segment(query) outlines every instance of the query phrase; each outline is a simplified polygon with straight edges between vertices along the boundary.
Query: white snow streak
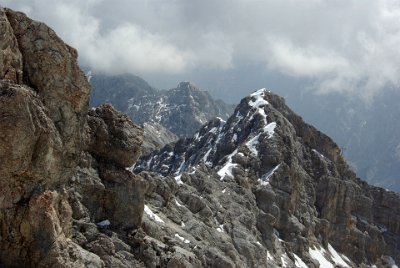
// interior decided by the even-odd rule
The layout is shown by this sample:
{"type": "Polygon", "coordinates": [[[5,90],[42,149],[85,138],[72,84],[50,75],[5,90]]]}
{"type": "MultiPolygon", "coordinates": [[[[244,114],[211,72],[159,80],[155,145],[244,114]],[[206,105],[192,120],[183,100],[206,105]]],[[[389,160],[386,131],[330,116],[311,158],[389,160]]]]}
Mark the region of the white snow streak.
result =
{"type": "Polygon", "coordinates": [[[190,240],[186,239],[178,234],[177,232],[175,235],[175,237],[176,237],[186,244],[190,243],[190,240]]]}
{"type": "Polygon", "coordinates": [[[237,148],[234,152],[227,156],[228,159],[224,166],[219,170],[217,174],[220,176],[220,180],[222,181],[225,177],[226,176],[233,177],[232,169],[238,165],[236,163],[232,163],[232,157],[236,154],[237,154],[238,151],[237,148]]]}
{"type": "Polygon", "coordinates": [[[309,253],[313,259],[317,260],[319,262],[320,266],[320,267],[329,268],[334,268],[334,265],[326,259],[324,255],[326,251],[325,250],[321,248],[322,249],[315,249],[309,248],[309,253]]]}
{"type": "Polygon", "coordinates": [[[295,258],[295,266],[299,268],[308,268],[308,267],[303,261],[300,257],[293,253],[293,254],[295,258]]]}
{"type": "Polygon", "coordinates": [[[269,180],[277,169],[281,166],[280,165],[279,163],[278,165],[268,172],[266,173],[259,179],[258,180],[261,185],[267,185],[269,184],[269,180]]]}
{"type": "Polygon", "coordinates": [[[174,178],[178,185],[184,184],[183,183],[182,179],[181,181],[182,174],[179,175],[174,177],[174,178]]]}
{"type": "Polygon", "coordinates": [[[184,205],[180,204],[175,198],[175,202],[178,207],[182,207],[184,205]]]}
{"type": "Polygon", "coordinates": [[[159,223],[165,223],[161,218],[152,212],[150,208],[146,205],[145,204],[144,211],[149,217],[150,218],[159,223]]]}
{"type": "Polygon", "coordinates": [[[333,260],[335,263],[335,264],[339,265],[343,267],[350,267],[343,259],[333,247],[329,244],[328,245],[328,250],[331,255],[333,260]]]}

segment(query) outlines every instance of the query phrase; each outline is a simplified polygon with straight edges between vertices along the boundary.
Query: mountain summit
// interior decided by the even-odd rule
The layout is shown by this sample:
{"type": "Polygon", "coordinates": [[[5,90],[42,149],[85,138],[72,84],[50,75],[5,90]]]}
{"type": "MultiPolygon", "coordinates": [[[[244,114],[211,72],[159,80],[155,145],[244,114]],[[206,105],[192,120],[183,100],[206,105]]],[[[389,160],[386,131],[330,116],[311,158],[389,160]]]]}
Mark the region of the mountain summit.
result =
{"type": "MultiPolygon", "coordinates": [[[[286,106],[283,99],[265,89],[260,89],[242,100],[231,117],[226,122],[218,118],[208,123],[190,138],[180,140],[173,147],[167,146],[158,152],[141,158],[135,167],[136,171],[151,171],[174,179],[179,186],[175,193],[176,205],[165,206],[159,203],[157,195],[146,200],[160,212],[159,217],[182,223],[179,234],[204,249],[203,254],[207,256],[211,250],[222,258],[227,267],[237,265],[241,267],[335,267],[351,267],[376,263],[390,266],[394,258],[398,263],[400,255],[396,245],[399,241],[400,203],[399,195],[389,191],[368,185],[357,178],[342,158],[340,149],[330,138],[304,122],[286,106]],[[189,210],[181,209],[182,205],[189,210]]],[[[168,233],[168,226],[159,226],[156,232],[168,233]]]]}

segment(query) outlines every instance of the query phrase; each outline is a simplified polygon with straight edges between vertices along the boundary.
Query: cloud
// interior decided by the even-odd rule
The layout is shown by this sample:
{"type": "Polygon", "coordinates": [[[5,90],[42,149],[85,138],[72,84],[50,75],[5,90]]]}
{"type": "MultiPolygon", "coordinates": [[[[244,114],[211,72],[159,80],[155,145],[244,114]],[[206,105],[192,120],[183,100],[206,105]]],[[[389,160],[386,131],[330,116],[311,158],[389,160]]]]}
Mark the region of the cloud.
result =
{"type": "Polygon", "coordinates": [[[52,27],[66,40],[79,50],[81,62],[95,69],[111,73],[131,72],[137,74],[188,74],[203,70],[222,70],[239,69],[251,62],[261,63],[271,72],[278,72],[289,77],[311,79],[314,83],[314,88],[319,92],[328,92],[335,91],[367,96],[372,96],[381,89],[387,87],[399,87],[400,45],[400,3],[396,0],[338,0],[334,1],[314,0],[218,0],[175,0],[171,1],[155,0],[116,0],[112,1],[92,0],[87,1],[71,0],[3,0],[3,5],[22,10],[37,19],[44,21],[52,27]]]}

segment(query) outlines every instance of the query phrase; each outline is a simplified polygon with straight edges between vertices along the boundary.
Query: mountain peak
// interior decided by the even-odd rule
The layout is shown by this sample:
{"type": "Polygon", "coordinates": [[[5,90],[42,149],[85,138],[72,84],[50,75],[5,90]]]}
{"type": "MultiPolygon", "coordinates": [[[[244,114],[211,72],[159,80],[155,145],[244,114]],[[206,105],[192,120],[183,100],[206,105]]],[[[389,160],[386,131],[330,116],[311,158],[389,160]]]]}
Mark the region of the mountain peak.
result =
{"type": "MultiPolygon", "coordinates": [[[[251,263],[246,257],[242,266],[278,266],[279,260],[291,264],[287,267],[307,267],[312,259],[322,260],[317,256],[324,256],[321,265],[352,267],[362,263],[374,262],[383,255],[394,256],[397,262],[399,257],[395,244],[399,239],[397,227],[381,216],[387,213],[396,218],[397,208],[391,212],[383,208],[383,200],[387,198],[400,205],[400,198],[393,198],[392,193],[379,190],[359,181],[341,156],[339,147],[327,136],[305,122],[285,105],[284,99],[265,89],[260,89],[244,98],[226,122],[216,119],[205,125],[192,137],[178,141],[174,146],[169,146],[139,160],[136,165],[136,171],[146,170],[162,174],[164,178],[173,177],[179,186],[178,196],[187,204],[194,201],[186,199],[184,192],[189,191],[191,196],[199,195],[204,197],[204,206],[217,211],[217,228],[232,226],[238,230],[245,230],[247,244],[241,246],[248,249],[252,247],[252,242],[265,245],[268,257],[266,261],[256,257],[257,253],[242,253],[251,255],[251,263]],[[385,249],[373,247],[380,240],[391,245],[385,249]],[[366,230],[380,230],[373,239],[366,230]],[[224,211],[227,206],[241,212],[224,211]],[[283,256],[295,255],[292,261],[283,256]],[[250,234],[253,227],[256,229],[254,236],[250,234]],[[303,266],[297,264],[301,261],[308,264],[303,266]],[[212,204],[224,204],[220,208],[212,204]],[[357,249],[362,248],[366,249],[362,253],[357,249]],[[226,194],[231,195],[228,202],[226,194]],[[343,233],[350,234],[343,238],[343,233]],[[246,215],[245,221],[242,215],[246,215]]],[[[235,230],[228,231],[235,243],[242,243],[235,230]]]]}
{"type": "Polygon", "coordinates": [[[179,89],[194,90],[199,91],[200,89],[195,85],[191,82],[189,81],[183,81],[179,83],[177,87],[179,89]]]}

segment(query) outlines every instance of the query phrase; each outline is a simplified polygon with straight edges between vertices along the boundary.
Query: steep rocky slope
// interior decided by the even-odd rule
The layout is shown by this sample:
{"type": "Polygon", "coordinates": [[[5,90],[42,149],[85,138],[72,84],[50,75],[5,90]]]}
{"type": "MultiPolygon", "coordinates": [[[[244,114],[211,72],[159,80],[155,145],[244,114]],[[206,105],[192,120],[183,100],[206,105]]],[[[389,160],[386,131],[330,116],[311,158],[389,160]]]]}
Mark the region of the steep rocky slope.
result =
{"type": "Polygon", "coordinates": [[[226,266],[255,267],[275,266],[298,267],[310,266],[333,267],[333,265],[352,266],[370,265],[376,262],[379,266],[392,265],[392,257],[399,263],[399,221],[400,200],[398,194],[368,185],[357,178],[341,157],[340,150],[332,140],[311,126],[305,123],[287,107],[283,99],[263,89],[242,100],[232,116],[227,121],[215,120],[208,123],[191,138],[185,139],[141,159],[136,165],[136,171],[149,170],[161,175],[153,184],[176,182],[179,187],[165,190],[165,186],[146,200],[159,211],[161,219],[174,222],[177,226],[168,228],[162,225],[147,227],[154,233],[176,232],[188,242],[187,249],[202,248],[211,259],[217,255],[226,266]]]}
{"type": "Polygon", "coordinates": [[[227,122],[217,119],[208,123],[191,138],[182,140],[138,161],[145,133],[127,117],[107,104],[88,110],[89,84],[77,65],[77,53],[44,24],[30,20],[24,14],[1,8],[0,97],[0,267],[300,267],[367,266],[392,267],[400,261],[399,252],[400,197],[395,193],[371,186],[357,179],[340,156],[340,150],[328,137],[306,124],[285,105],[282,99],[262,89],[244,99],[227,122]],[[137,175],[128,169],[136,164],[137,175]]]}

